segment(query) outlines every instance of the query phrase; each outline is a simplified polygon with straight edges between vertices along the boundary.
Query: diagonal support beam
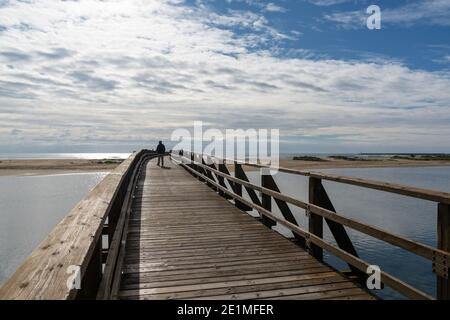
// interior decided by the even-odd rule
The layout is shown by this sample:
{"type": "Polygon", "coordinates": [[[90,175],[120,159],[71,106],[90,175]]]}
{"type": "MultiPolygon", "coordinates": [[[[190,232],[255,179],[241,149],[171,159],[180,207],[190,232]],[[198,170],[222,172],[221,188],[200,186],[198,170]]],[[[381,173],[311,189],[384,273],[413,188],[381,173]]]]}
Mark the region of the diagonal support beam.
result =
{"type": "MultiPolygon", "coordinates": [[[[280,211],[285,219],[290,222],[298,226],[298,224],[293,214],[288,205],[285,201],[275,198],[275,201],[280,211]]],[[[275,191],[280,193],[280,190],[277,185],[272,175],[268,174],[269,175],[262,175],[262,187],[275,191]]],[[[271,199],[273,198],[267,195],[263,194],[263,207],[266,209],[271,210],[271,199]]],[[[266,226],[270,227],[276,224],[276,222],[264,216],[262,221],[266,226]]],[[[298,242],[299,245],[303,247],[305,246],[305,239],[294,232],[294,236],[298,242]]]]}
{"type": "MultiPolygon", "coordinates": [[[[321,179],[310,177],[309,186],[309,202],[316,205],[333,212],[337,212],[336,211],[322,183],[321,179]]],[[[339,248],[344,250],[354,256],[359,257],[343,225],[328,219],[325,220],[339,248]]],[[[309,212],[309,231],[316,235],[323,238],[323,220],[321,216],[309,212]]],[[[311,245],[310,252],[313,256],[320,260],[323,260],[323,250],[315,245],[311,245]]],[[[358,269],[350,265],[349,266],[352,272],[352,273],[359,277],[364,278],[368,276],[358,269]]]]}
{"type": "MultiPolygon", "coordinates": [[[[219,171],[228,175],[230,175],[230,173],[225,163],[219,163],[218,166],[219,171]]],[[[219,181],[219,182],[222,186],[227,188],[226,183],[225,185],[225,180],[223,177],[218,177],[219,181]],[[223,182],[223,186],[222,184],[223,182]]],[[[228,182],[234,193],[234,182],[228,179],[227,180],[228,182]]],[[[224,196],[228,199],[232,199],[232,197],[228,195],[226,195],[224,196]]]]}
{"type": "MultiPolygon", "coordinates": [[[[236,178],[238,178],[247,182],[249,182],[249,180],[244,170],[243,169],[241,164],[236,164],[235,167],[235,174],[236,178]]],[[[249,187],[245,187],[245,188],[251,199],[253,203],[257,205],[262,206],[262,205],[261,201],[256,193],[253,189],[249,187]]]]}
{"type": "MultiPolygon", "coordinates": [[[[234,165],[234,173],[235,177],[239,179],[243,179],[242,175],[243,171],[241,165],[235,162],[234,165]]],[[[244,211],[251,211],[252,209],[250,206],[246,205],[240,201],[236,199],[235,202],[236,207],[244,211]]],[[[242,196],[242,185],[236,182],[234,182],[234,191],[237,195],[242,196]]]]}

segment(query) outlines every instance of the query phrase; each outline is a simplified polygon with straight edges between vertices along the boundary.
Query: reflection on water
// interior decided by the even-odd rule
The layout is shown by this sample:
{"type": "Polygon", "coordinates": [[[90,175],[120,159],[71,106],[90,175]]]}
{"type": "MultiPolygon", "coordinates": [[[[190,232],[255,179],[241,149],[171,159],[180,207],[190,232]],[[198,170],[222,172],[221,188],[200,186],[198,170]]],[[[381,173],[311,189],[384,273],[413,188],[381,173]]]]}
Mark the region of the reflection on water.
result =
{"type": "Polygon", "coordinates": [[[21,176],[0,176],[0,285],[15,271],[20,264],[54,227],[106,174],[102,173],[88,173],[84,174],[68,174],[25,177],[21,176]]]}
{"type": "MultiPolygon", "coordinates": [[[[419,242],[436,247],[437,204],[432,202],[412,198],[395,194],[332,182],[323,181],[324,186],[337,211],[347,216],[419,242]]],[[[430,294],[435,294],[435,275],[431,270],[431,262],[408,252],[347,228],[348,233],[354,244],[360,257],[370,263],[379,265],[381,269],[392,274],[430,294]]],[[[324,169],[320,171],[408,185],[450,192],[450,167],[423,167],[421,168],[394,168],[324,169]]],[[[280,190],[284,193],[301,200],[307,201],[308,181],[306,177],[291,175],[284,173],[278,173],[275,178],[280,190]]],[[[304,228],[308,225],[303,211],[290,205],[297,220],[304,228]]],[[[346,264],[334,257],[326,254],[325,261],[340,269],[347,269],[346,264]]],[[[400,298],[402,297],[388,288],[379,293],[382,298],[400,298]]],[[[260,178],[258,172],[252,172],[248,175],[252,181],[259,184],[260,178]]],[[[325,229],[325,239],[334,242],[329,230],[325,229]]],[[[286,229],[276,227],[284,234],[290,234],[286,229]]],[[[274,202],[271,207],[278,209],[274,202]]]]}
{"type": "MultiPolygon", "coordinates": [[[[85,194],[101,180],[105,174],[89,173],[79,174],[25,177],[0,177],[0,284],[10,275],[39,243],[85,194]]],[[[362,222],[377,226],[389,231],[432,246],[436,245],[436,228],[437,208],[435,203],[353,186],[324,181],[324,185],[337,211],[349,217],[355,218],[362,222]]],[[[431,270],[431,263],[422,258],[347,228],[350,236],[360,256],[370,263],[379,265],[382,269],[431,294],[435,294],[435,276],[431,270]]],[[[450,192],[450,167],[428,167],[426,168],[395,168],[329,169],[321,171],[397,183],[450,192]]],[[[301,176],[278,173],[275,179],[281,191],[298,199],[307,201],[308,179],[301,176]]],[[[307,222],[303,210],[290,206],[298,222],[305,228],[307,222]]],[[[325,255],[326,261],[339,269],[348,268],[345,264],[330,255],[325,255]]],[[[400,298],[400,296],[387,288],[379,295],[385,298],[400,298]]],[[[259,172],[248,172],[250,181],[260,184],[259,172]]],[[[327,240],[334,241],[326,228],[325,235],[327,240]]],[[[277,227],[281,233],[290,234],[287,230],[277,227]]],[[[271,206],[277,211],[276,203],[271,206]]]]}
{"type": "Polygon", "coordinates": [[[86,160],[93,159],[125,159],[129,157],[131,153],[0,153],[0,159],[17,160],[22,159],[20,160],[27,159],[82,159],[86,160]]]}

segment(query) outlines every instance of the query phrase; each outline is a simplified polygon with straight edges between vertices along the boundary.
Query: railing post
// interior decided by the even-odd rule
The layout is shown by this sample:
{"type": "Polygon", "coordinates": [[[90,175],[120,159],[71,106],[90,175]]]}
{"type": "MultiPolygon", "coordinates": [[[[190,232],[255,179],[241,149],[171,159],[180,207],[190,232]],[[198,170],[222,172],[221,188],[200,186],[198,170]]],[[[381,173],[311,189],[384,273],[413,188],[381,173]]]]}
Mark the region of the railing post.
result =
{"type": "MultiPolygon", "coordinates": [[[[271,212],[272,210],[272,197],[266,194],[262,193],[262,207],[267,210],[271,212]]],[[[261,172],[261,186],[265,188],[270,188],[270,181],[268,178],[268,174],[264,174],[264,172],[261,172]]],[[[264,225],[269,228],[273,227],[272,226],[276,225],[276,222],[266,216],[262,215],[261,220],[264,225]]]]}
{"type": "MultiPolygon", "coordinates": [[[[310,177],[309,180],[309,203],[310,203],[333,212],[337,212],[336,211],[324,187],[320,178],[310,177]]],[[[329,219],[325,219],[326,223],[334,238],[339,248],[344,250],[353,256],[358,257],[357,252],[343,225],[334,221],[329,219]]],[[[311,212],[308,212],[309,218],[309,231],[313,234],[323,238],[323,219],[322,217],[311,212]]],[[[323,259],[323,249],[313,244],[311,244],[309,251],[315,257],[320,260],[323,259]]],[[[363,281],[367,278],[366,274],[350,264],[348,264],[352,274],[362,281],[363,281]]]]}
{"type": "MultiPolygon", "coordinates": [[[[450,205],[442,203],[438,203],[438,208],[437,231],[437,248],[449,252],[450,250],[450,205]]],[[[437,299],[444,300],[450,300],[450,283],[448,269],[449,267],[447,263],[444,263],[443,266],[442,274],[437,276],[437,299]],[[440,276],[442,275],[446,275],[446,277],[440,276]]],[[[438,261],[433,261],[433,266],[435,270],[435,263],[438,261]]]]}
{"type": "MultiPolygon", "coordinates": [[[[323,219],[322,217],[311,212],[307,212],[309,218],[309,222],[308,226],[309,228],[309,232],[323,239],[323,219]]],[[[318,196],[319,194],[318,189],[321,184],[321,180],[316,178],[310,177],[309,180],[309,203],[321,206],[321,202],[318,196]]],[[[323,249],[311,243],[307,244],[310,254],[319,260],[323,260],[323,249]]]]}

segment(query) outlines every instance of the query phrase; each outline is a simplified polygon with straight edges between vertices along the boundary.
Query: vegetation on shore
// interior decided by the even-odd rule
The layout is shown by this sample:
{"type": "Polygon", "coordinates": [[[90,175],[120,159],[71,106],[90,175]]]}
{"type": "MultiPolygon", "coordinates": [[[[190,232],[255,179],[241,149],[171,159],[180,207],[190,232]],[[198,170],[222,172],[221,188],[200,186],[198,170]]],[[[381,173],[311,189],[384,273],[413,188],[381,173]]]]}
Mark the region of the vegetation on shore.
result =
{"type": "Polygon", "coordinates": [[[400,160],[433,161],[450,161],[450,154],[408,154],[384,155],[380,154],[379,157],[373,158],[368,158],[360,156],[334,155],[329,156],[325,157],[309,156],[294,156],[292,159],[294,160],[316,162],[325,162],[333,160],[350,161],[391,161],[400,160]]]}
{"type": "Polygon", "coordinates": [[[293,160],[310,161],[318,161],[322,162],[329,161],[323,158],[311,156],[295,156],[294,155],[293,160]]]}

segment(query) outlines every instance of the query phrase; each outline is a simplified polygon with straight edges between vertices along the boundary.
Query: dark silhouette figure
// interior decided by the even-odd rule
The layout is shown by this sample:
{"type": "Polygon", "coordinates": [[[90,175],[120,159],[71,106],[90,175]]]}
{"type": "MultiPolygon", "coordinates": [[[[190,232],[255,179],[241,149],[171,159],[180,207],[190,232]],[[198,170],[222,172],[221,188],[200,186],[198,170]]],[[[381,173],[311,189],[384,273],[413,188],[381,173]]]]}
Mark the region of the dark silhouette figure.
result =
{"type": "Polygon", "coordinates": [[[164,158],[165,150],[166,152],[165,145],[161,142],[163,141],[159,141],[158,146],[157,145],[156,151],[158,155],[158,160],[157,164],[159,167],[161,162],[161,167],[164,167],[164,158]]]}

